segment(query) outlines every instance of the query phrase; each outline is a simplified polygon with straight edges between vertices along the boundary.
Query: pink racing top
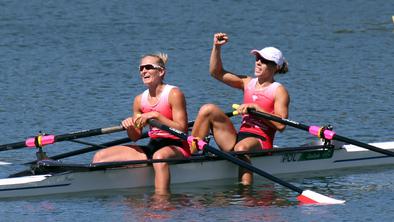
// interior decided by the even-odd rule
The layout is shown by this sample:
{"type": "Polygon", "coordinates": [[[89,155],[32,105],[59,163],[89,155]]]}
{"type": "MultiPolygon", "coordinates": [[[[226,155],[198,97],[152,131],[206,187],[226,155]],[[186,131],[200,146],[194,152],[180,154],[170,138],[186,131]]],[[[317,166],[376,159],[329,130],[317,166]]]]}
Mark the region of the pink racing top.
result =
{"type": "MultiPolygon", "coordinates": [[[[268,87],[261,89],[255,89],[257,78],[253,78],[244,88],[244,103],[254,103],[258,105],[262,108],[268,113],[273,114],[274,112],[275,94],[276,90],[281,84],[277,82],[272,83],[268,87]]],[[[245,114],[247,115],[243,115],[242,123],[239,132],[247,132],[259,135],[264,137],[267,141],[263,141],[263,148],[265,149],[273,147],[273,142],[276,131],[277,130],[269,126],[264,123],[263,119],[245,114]]]]}
{"type": "MultiPolygon", "coordinates": [[[[142,93],[141,100],[142,113],[145,113],[153,111],[159,112],[167,118],[171,120],[172,120],[172,108],[169,102],[169,94],[171,90],[172,89],[176,86],[168,85],[169,84],[165,85],[163,90],[157,103],[152,105],[149,103],[148,98],[149,92],[150,91],[146,90],[142,93]]],[[[159,129],[155,127],[151,127],[148,133],[150,138],[154,139],[157,138],[163,138],[178,139],[180,138],[174,136],[167,132],[159,129]]]]}

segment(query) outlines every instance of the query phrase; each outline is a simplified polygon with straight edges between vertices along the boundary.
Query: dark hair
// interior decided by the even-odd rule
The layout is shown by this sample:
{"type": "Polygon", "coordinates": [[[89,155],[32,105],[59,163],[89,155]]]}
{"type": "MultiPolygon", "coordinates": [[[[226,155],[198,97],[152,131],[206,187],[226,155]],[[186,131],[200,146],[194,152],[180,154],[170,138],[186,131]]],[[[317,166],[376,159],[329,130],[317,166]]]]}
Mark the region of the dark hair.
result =
{"type": "Polygon", "coordinates": [[[282,65],[278,71],[277,69],[277,73],[282,74],[284,74],[288,72],[288,63],[285,59],[282,65]]]}

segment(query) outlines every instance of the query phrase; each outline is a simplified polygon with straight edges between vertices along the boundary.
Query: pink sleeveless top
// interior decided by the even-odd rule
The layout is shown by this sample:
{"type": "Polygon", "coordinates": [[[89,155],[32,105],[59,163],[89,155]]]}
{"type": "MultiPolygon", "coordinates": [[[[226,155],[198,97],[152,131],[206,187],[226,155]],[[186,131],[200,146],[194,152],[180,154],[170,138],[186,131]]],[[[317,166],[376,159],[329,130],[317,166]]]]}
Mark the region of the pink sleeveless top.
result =
{"type": "MultiPolygon", "coordinates": [[[[142,113],[145,113],[153,111],[159,112],[167,118],[171,120],[172,120],[172,108],[170,104],[169,103],[169,99],[168,99],[171,89],[175,88],[175,86],[169,85],[165,85],[163,90],[157,103],[153,105],[150,104],[148,100],[149,91],[148,89],[143,92],[141,98],[141,103],[142,113]]],[[[150,138],[154,139],[157,138],[163,138],[178,139],[180,138],[174,136],[167,132],[159,129],[155,127],[150,127],[150,129],[148,133],[150,138]]]]}
{"type": "MultiPolygon", "coordinates": [[[[262,108],[268,113],[273,114],[274,110],[275,95],[276,89],[282,84],[275,82],[267,87],[262,89],[255,89],[257,78],[253,78],[244,88],[244,103],[254,103],[258,105],[262,108]]],[[[269,126],[264,123],[263,119],[247,115],[243,115],[242,123],[239,132],[247,132],[259,135],[264,137],[267,141],[263,141],[263,148],[265,149],[273,147],[273,142],[276,131],[277,130],[269,126]]]]}

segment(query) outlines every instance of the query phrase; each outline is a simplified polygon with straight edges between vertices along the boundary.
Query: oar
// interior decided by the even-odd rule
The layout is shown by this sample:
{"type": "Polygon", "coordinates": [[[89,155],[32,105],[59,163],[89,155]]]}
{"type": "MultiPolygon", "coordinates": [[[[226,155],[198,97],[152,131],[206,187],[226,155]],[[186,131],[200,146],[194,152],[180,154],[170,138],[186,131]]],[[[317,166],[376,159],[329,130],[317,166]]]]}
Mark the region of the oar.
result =
{"type": "MultiPolygon", "coordinates": [[[[0,151],[4,151],[22,148],[27,147],[33,147],[42,146],[50,144],[57,142],[76,139],[81,138],[94,136],[118,132],[125,129],[121,126],[112,126],[112,127],[92,129],[86,130],[70,133],[59,135],[41,135],[34,137],[29,138],[24,141],[7,144],[0,145],[0,151]]],[[[192,127],[195,121],[188,121],[188,127],[192,127]]],[[[225,114],[230,117],[233,116],[233,112],[229,112],[225,114]]],[[[143,138],[146,138],[147,135],[143,135],[143,138]]]]}
{"type": "MultiPolygon", "coordinates": [[[[94,151],[96,151],[103,148],[103,147],[107,147],[121,144],[125,143],[130,142],[130,140],[127,136],[126,138],[116,140],[109,142],[96,145],[93,145],[89,147],[65,153],[59,154],[58,155],[49,157],[50,159],[57,160],[86,153],[94,151]]],[[[148,132],[143,132],[141,136],[141,140],[143,138],[147,138],[148,136],[148,132]]],[[[188,128],[193,127],[195,120],[188,122],[188,128]]],[[[229,112],[225,114],[229,117],[233,117],[233,112],[229,112]]],[[[26,163],[27,164],[31,164],[36,162],[37,161],[33,161],[26,163]]]]}
{"type": "MultiPolygon", "coordinates": [[[[64,153],[58,154],[59,155],[50,156],[47,158],[54,160],[59,160],[65,158],[74,156],[82,154],[99,150],[104,148],[121,144],[126,143],[131,141],[128,137],[124,137],[126,138],[119,139],[104,143],[94,145],[80,149],[64,153]]],[[[33,160],[35,161],[31,161],[23,164],[32,164],[37,162],[37,160],[33,160]]]]}
{"type": "Polygon", "coordinates": [[[0,151],[4,151],[22,148],[27,147],[40,147],[57,142],[75,139],[94,136],[99,135],[113,133],[125,130],[122,126],[113,126],[111,127],[86,130],[70,133],[58,135],[40,135],[35,137],[29,138],[24,141],[13,143],[8,144],[0,145],[0,151]]]}
{"type": "MultiPolygon", "coordinates": [[[[78,155],[94,151],[107,147],[122,144],[127,142],[131,142],[129,138],[120,139],[100,144],[91,145],[91,146],[77,150],[59,154],[54,156],[50,156],[49,159],[57,160],[78,155]]],[[[87,136],[67,136],[71,142],[73,139],[103,134],[108,133],[112,133],[109,131],[117,132],[117,125],[116,127],[104,128],[77,132],[80,133],[89,132],[91,133],[87,136]],[[102,131],[103,133],[99,133],[102,131]]],[[[26,147],[26,142],[19,142],[10,144],[0,145],[0,151],[15,149],[26,147]],[[21,145],[23,147],[17,147],[21,145]]],[[[195,120],[188,122],[188,128],[193,127],[195,120]]],[[[144,132],[141,136],[141,138],[148,138],[148,132],[144,132]]],[[[8,165],[13,163],[0,161],[0,165],[8,165]]],[[[229,112],[225,114],[229,117],[234,116],[234,112],[229,112]]],[[[32,164],[38,162],[36,160],[24,163],[25,164],[32,164]]],[[[58,138],[55,142],[63,141],[68,139],[58,140],[62,138],[58,138]]],[[[56,136],[58,137],[68,135],[73,135],[72,134],[67,134],[56,136]]],[[[120,131],[124,129],[123,128],[118,130],[120,131]]]]}
{"type": "MultiPolygon", "coordinates": [[[[290,189],[300,194],[297,198],[300,202],[308,204],[341,204],[346,201],[334,199],[312,191],[308,190],[304,190],[278,178],[264,171],[259,169],[248,163],[230,154],[224,152],[211,146],[202,140],[198,140],[197,145],[198,143],[199,148],[207,151],[231,162],[250,171],[266,178],[290,189]]],[[[171,128],[153,119],[147,121],[151,125],[168,132],[173,135],[178,137],[183,140],[192,141],[197,138],[190,136],[176,129],[171,128]]]]}
{"type": "MultiPolygon", "coordinates": [[[[59,160],[65,158],[74,156],[82,154],[99,150],[104,148],[121,144],[126,143],[132,141],[127,137],[124,138],[115,140],[99,144],[96,144],[90,143],[90,146],[76,150],[71,151],[52,156],[47,157],[53,160],[59,160]]],[[[3,161],[0,161],[0,165],[6,165],[15,164],[13,163],[3,161]]],[[[22,165],[33,164],[37,162],[37,160],[33,160],[22,164],[22,165]]],[[[142,134],[143,136],[148,133],[146,132],[142,134]]],[[[143,137],[146,138],[147,136],[143,137]]]]}
{"type": "MultiPolygon", "coordinates": [[[[130,139],[126,137],[126,138],[116,140],[100,144],[91,144],[91,146],[77,150],[59,154],[54,156],[50,156],[49,159],[57,160],[82,154],[94,151],[107,147],[121,144],[125,143],[130,142],[130,139]]],[[[143,132],[141,136],[141,138],[147,138],[148,136],[148,132],[143,132]]],[[[189,128],[193,126],[195,122],[195,120],[188,122],[188,126],[189,128]]],[[[12,163],[0,161],[0,165],[3,165],[12,164],[12,163]]],[[[233,112],[229,112],[225,114],[228,116],[231,117],[233,116],[233,112]]],[[[23,164],[32,164],[38,161],[36,160],[28,162],[23,164]]],[[[68,139],[71,140],[76,138],[71,138],[73,139],[68,139]]],[[[6,145],[1,145],[4,146],[6,145]]]]}
{"type": "Polygon", "coordinates": [[[104,162],[99,163],[81,164],[67,163],[59,162],[51,160],[44,160],[37,162],[38,167],[41,167],[45,169],[57,169],[65,171],[71,170],[74,171],[86,171],[99,170],[111,168],[123,167],[133,165],[143,164],[164,163],[181,163],[196,162],[200,162],[206,160],[215,159],[212,157],[201,155],[193,156],[189,158],[182,157],[182,158],[155,159],[135,160],[124,161],[104,162]]]}
{"type": "MultiPolygon", "coordinates": [[[[282,118],[266,113],[257,111],[253,109],[248,109],[248,113],[252,115],[270,120],[277,122],[297,128],[308,132],[312,135],[322,138],[330,140],[336,140],[351,144],[371,150],[380,153],[390,156],[394,156],[394,152],[373,146],[372,145],[355,140],[337,134],[333,131],[323,127],[315,126],[310,126],[294,121],[282,118]]],[[[233,108],[236,109],[240,105],[236,104],[233,104],[233,108]]]]}

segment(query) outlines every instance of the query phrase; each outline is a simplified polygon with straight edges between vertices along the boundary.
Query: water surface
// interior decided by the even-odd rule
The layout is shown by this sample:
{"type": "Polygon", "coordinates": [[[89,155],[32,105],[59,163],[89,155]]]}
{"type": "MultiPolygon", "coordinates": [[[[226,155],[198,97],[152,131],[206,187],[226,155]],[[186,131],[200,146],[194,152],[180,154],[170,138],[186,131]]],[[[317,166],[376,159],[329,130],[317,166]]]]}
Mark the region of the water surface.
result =
{"type": "MultiPolygon", "coordinates": [[[[181,87],[187,97],[189,120],[194,119],[199,107],[205,103],[216,103],[225,110],[231,110],[231,104],[241,102],[242,94],[212,79],[207,72],[213,33],[228,32],[231,42],[223,48],[223,59],[226,69],[239,73],[252,74],[254,60],[248,51],[272,45],[282,50],[290,65],[290,73],[276,78],[287,87],[291,96],[290,119],[312,125],[331,124],[339,134],[365,142],[394,141],[393,87],[394,25],[391,19],[394,9],[392,2],[383,0],[373,1],[358,0],[349,2],[339,1],[240,1],[236,0],[170,1],[40,1],[4,1],[0,2],[0,124],[2,128],[0,138],[2,144],[20,141],[41,131],[56,134],[115,125],[130,114],[132,98],[145,89],[137,75],[140,55],[160,51],[169,53],[167,82],[181,87]]],[[[173,186],[171,197],[158,200],[150,188],[106,194],[93,194],[45,197],[1,202],[0,213],[2,221],[93,221],[161,221],[389,221],[393,216],[393,169],[378,168],[367,171],[332,172],[328,175],[299,175],[285,180],[299,186],[347,200],[346,205],[328,206],[300,206],[295,199],[296,194],[278,185],[259,180],[250,190],[239,186],[235,180],[173,186]]],[[[307,133],[296,129],[289,128],[278,136],[275,143],[280,146],[294,146],[314,140],[307,133]]],[[[21,163],[34,159],[34,150],[21,149],[1,153],[0,160],[21,163]]],[[[75,144],[66,142],[46,147],[46,151],[52,155],[80,148],[75,144]]],[[[120,133],[87,140],[98,143],[126,136],[120,133]]],[[[12,165],[4,167],[0,174],[5,176],[25,167],[12,165]]],[[[89,162],[92,154],[73,157],[72,161],[89,162]]]]}

